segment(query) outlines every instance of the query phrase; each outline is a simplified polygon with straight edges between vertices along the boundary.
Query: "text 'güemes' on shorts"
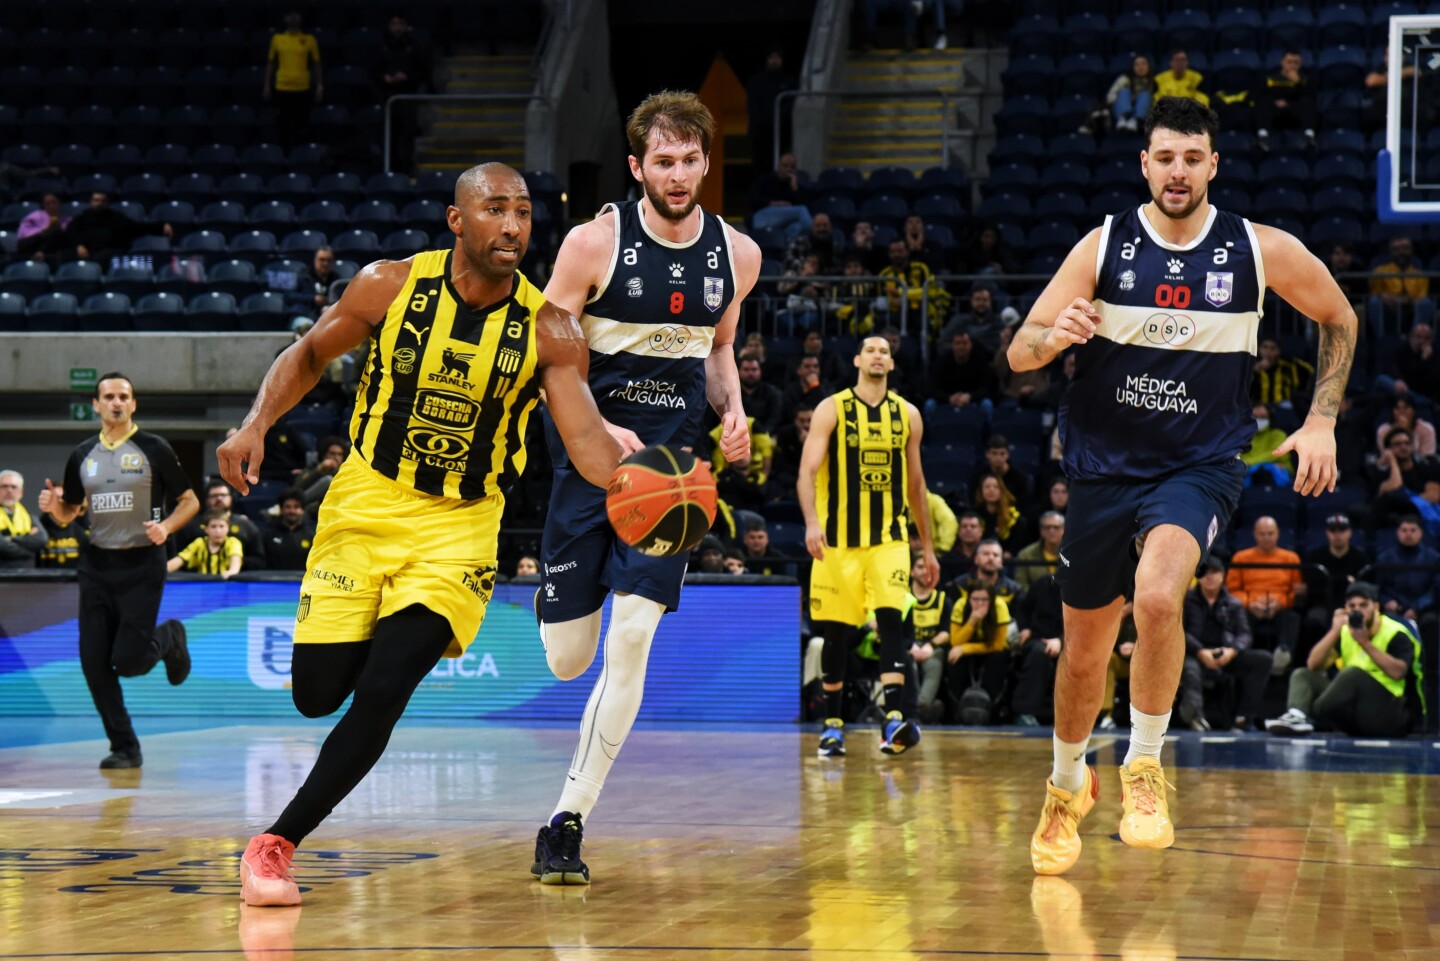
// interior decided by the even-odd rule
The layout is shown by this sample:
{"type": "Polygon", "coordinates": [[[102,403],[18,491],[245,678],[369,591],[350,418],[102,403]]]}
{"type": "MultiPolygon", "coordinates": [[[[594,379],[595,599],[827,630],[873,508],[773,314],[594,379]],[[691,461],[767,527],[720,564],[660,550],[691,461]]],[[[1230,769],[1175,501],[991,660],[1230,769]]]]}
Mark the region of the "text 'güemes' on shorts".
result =
{"type": "Polygon", "coordinates": [[[1137,536],[1165,523],[1183,528],[1197,540],[1202,565],[1220,532],[1225,529],[1238,503],[1247,467],[1237,457],[1224,462],[1188,468],[1155,481],[1127,481],[1083,480],[1072,482],[1057,576],[1065,605],[1086,611],[1105,607],[1118,597],[1133,599],[1137,557],[1134,544],[1137,536]]]}
{"type": "Polygon", "coordinates": [[[384,478],[353,454],[335,475],[321,508],[314,543],[310,552],[296,616],[294,643],[338,643],[371,639],[377,620],[417,603],[447,618],[454,632],[446,657],[459,657],[478,633],[492,594],[497,568],[498,534],[505,501],[500,495],[468,501],[416,493],[384,478]]]}

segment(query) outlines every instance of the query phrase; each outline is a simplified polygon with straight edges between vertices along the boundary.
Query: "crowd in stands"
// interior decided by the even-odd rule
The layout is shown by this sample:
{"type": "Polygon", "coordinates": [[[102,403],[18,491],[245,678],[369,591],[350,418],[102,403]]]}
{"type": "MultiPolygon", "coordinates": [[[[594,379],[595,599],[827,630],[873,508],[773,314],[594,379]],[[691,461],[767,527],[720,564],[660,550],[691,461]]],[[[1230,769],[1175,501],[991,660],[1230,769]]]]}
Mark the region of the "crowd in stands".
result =
{"type": "MultiPolygon", "coordinates": [[[[1186,726],[1253,728],[1285,709],[1290,731],[1314,720],[1344,729],[1343,712],[1315,712],[1331,662],[1360,642],[1335,611],[1370,604],[1417,636],[1414,669],[1440,646],[1440,472],[1433,418],[1440,377],[1426,264],[1440,270],[1439,236],[1372,225],[1374,115],[1366,106],[1386,65],[1351,47],[1339,58],[1329,16],[1300,38],[1270,30],[1277,49],[1257,50],[1259,33],[1210,38],[1177,11],[1109,16],[1077,9],[1070,17],[1027,16],[1015,27],[990,175],[978,191],[959,168],[799,171],[791,153],[757,179],[748,228],[766,256],[737,357],[755,456],[740,466],[712,458],[722,501],[714,530],[692,557],[692,571],[808,576],[795,484],[813,408],[853,381],[856,339],[873,332],[888,338],[896,363],[890,387],[925,411],[924,461],[943,582],[934,594],[916,588],[910,613],[918,708],[926,721],[1046,723],[1063,632],[1054,577],[1070,489],[1058,469],[1057,408],[1073,371],[1073,356],[1040,372],[1012,373],[1003,353],[1044,279],[1099,216],[1140,200],[1137,128],[1156,97],[1192,95],[1222,112],[1221,169],[1210,196],[1216,204],[1292,230],[1328,263],[1370,327],[1338,427],[1341,488],[1304,504],[1288,488],[1294,464],[1271,452],[1304,415],[1313,373],[1304,336],[1268,332],[1260,343],[1252,392],[1257,427],[1245,497],[1186,603],[1187,661],[1176,710],[1186,726]]],[[[127,40],[70,86],[26,85],[25,63],[5,70],[32,99],[0,110],[0,189],[1,329],[278,329],[318,314],[362,263],[453,242],[442,221],[454,182],[445,174],[380,174],[342,151],[332,106],[351,119],[365,110],[356,68],[361,42],[287,25],[273,60],[218,61],[209,66],[161,66],[200,94],[190,107],[132,97],[165,86],[121,59],[127,40]],[[58,129],[28,107],[49,97],[60,113],[58,129]],[[60,129],[95,131],[92,142],[59,142],[60,129]],[[98,75],[107,69],[104,82],[122,82],[125,99],[111,103],[98,75]],[[297,55],[308,73],[303,86],[281,64],[297,55]]],[[[262,482],[243,500],[218,480],[204,491],[205,513],[172,544],[172,567],[222,577],[253,570],[302,570],[323,490],[347,453],[343,436],[360,357],[338,362],[304,404],[271,432],[262,482]]],[[[20,475],[0,472],[0,566],[71,567],[86,544],[84,517],[63,528],[25,509],[20,475]]],[[[550,482],[544,444],[531,437],[531,468],[507,502],[502,568],[532,574],[550,482]]],[[[391,20],[384,31],[366,26],[365,97],[412,90],[429,54],[391,20]]],[[[555,177],[530,173],[537,225],[531,260],[543,269],[562,207],[555,177]]],[[[1102,725],[1120,722],[1134,628],[1128,618],[1115,652],[1102,725]]],[[[946,0],[923,4],[868,2],[864,10],[906,17],[945,13],[946,0]]],[[[750,85],[772,94],[788,84],[778,52],[750,85]]],[[[862,677],[871,641],[857,624],[855,657],[862,677]]]]}

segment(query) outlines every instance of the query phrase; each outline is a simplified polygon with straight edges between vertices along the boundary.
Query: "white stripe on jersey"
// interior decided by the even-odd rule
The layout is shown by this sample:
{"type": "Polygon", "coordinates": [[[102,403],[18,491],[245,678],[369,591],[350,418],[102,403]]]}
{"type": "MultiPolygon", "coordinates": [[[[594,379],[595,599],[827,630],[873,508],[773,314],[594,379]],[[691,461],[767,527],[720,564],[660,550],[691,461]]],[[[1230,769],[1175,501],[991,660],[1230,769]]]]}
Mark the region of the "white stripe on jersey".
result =
{"type": "Polygon", "coordinates": [[[596,216],[596,220],[608,211],[613,214],[614,234],[612,251],[604,278],[597,287],[594,294],[587,300],[587,304],[596,302],[604,294],[613,278],[615,269],[620,253],[622,229],[620,212],[613,203],[604,205],[596,216]]]}
{"type": "Polygon", "coordinates": [[[1212,353],[1257,353],[1260,316],[1257,312],[1225,313],[1203,310],[1168,310],[1161,308],[1120,305],[1097,301],[1095,305],[1102,319],[1096,334],[1121,345],[1143,346],[1212,353]]]}
{"type": "Polygon", "coordinates": [[[1259,294],[1259,312],[1263,317],[1263,300],[1267,287],[1262,252],[1252,224],[1248,219],[1241,218],[1251,246],[1251,253],[1255,262],[1259,294]]]}
{"type": "Polygon", "coordinates": [[[1095,272],[1095,281],[1097,289],[1100,283],[1103,269],[1106,259],[1112,226],[1115,219],[1114,215],[1107,215],[1103,223],[1096,257],[1095,272]]]}
{"type": "Polygon", "coordinates": [[[606,355],[626,353],[666,360],[708,357],[711,351],[714,332],[713,328],[645,323],[628,323],[594,316],[587,313],[580,318],[580,323],[590,349],[606,355]]]}

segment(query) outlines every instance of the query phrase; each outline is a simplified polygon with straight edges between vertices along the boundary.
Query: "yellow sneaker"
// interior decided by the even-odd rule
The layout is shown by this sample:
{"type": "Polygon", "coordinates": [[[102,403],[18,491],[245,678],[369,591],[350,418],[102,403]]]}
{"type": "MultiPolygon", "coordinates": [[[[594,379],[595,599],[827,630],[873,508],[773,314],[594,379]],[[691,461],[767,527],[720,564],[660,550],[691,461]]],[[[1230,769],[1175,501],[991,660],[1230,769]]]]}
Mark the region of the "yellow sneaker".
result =
{"type": "Polygon", "coordinates": [[[1082,844],[1078,831],[1080,821],[1090,811],[1098,797],[1099,790],[1098,779],[1093,768],[1087,764],[1085,771],[1085,785],[1078,791],[1073,793],[1057,788],[1048,778],[1046,784],[1047,796],[1038,825],[1032,837],[1031,853],[1033,869],[1040,875],[1059,875],[1068,870],[1080,856],[1082,844]]]}
{"type": "Polygon", "coordinates": [[[1174,785],[1167,782],[1158,759],[1150,756],[1140,756],[1128,766],[1122,765],[1119,769],[1121,783],[1123,812],[1119,830],[1122,842],[1134,847],[1160,849],[1171,847],[1174,840],[1174,829],[1169,815],[1165,788],[1174,789],[1174,785]]]}

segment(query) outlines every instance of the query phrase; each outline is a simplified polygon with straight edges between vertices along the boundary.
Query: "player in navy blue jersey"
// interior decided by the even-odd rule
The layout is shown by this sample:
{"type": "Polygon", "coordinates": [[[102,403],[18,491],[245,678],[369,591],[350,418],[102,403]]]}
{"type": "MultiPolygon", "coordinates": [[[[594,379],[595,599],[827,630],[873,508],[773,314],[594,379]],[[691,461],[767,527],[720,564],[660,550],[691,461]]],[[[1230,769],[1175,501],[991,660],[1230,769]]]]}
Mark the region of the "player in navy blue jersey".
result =
{"type": "MultiPolygon", "coordinates": [[[[661,443],[704,451],[702,421],[707,402],[722,419],[721,449],[728,462],[749,461],[750,441],[733,347],[742,301],[757,279],[761,257],[757,244],[697,206],[716,124],[708,110],[693,93],[665,91],[645,99],[627,120],[631,173],[644,189],[641,201],[606,205],[594,220],[571,231],[560,249],[546,298],[578,315],[590,349],[589,385],[610,431],[627,453],[661,443]]],[[[544,883],[588,884],[590,872],[580,856],[582,828],[639,710],[650,645],[662,614],[678,607],[686,557],[648,556],[618,541],[607,519],[603,491],[576,473],[552,429],[547,431],[556,474],[542,542],[541,583],[536,606],[548,663],[557,677],[568,680],[583,674],[597,653],[603,601],[614,592],[602,671],[582,716],[579,742],[554,813],[539,832],[532,874],[544,883]]]]}
{"type": "Polygon", "coordinates": [[[1079,821],[1099,797],[1095,771],[1083,763],[1125,603],[1132,596],[1138,639],[1131,666],[1132,735],[1121,775],[1123,842],[1141,848],[1166,848],[1174,841],[1159,756],[1185,657],[1182,597],[1238,501],[1245,469],[1239,458],[1256,431],[1249,397],[1264,290],[1271,289],[1319,325],[1319,356],[1313,402],[1304,424],[1275,451],[1299,457],[1294,489],[1304,496],[1333,490],[1337,478],[1334,427],[1353,357],[1358,320],[1328,270],[1294,236],[1212,208],[1206,192],[1221,163],[1214,146],[1219,120],[1207,107],[1189,99],[1161,98],[1145,118],[1146,147],[1139,158],[1153,201],[1109,218],[1077,244],[1034,306],[1007,353],[1017,372],[1043,367],[1069,347],[1076,350],[1075,376],[1059,409],[1064,468],[1072,486],[1059,570],[1066,636],[1055,687],[1054,768],[1030,851],[1038,874],[1064,873],[1080,855],[1079,821]]]}

